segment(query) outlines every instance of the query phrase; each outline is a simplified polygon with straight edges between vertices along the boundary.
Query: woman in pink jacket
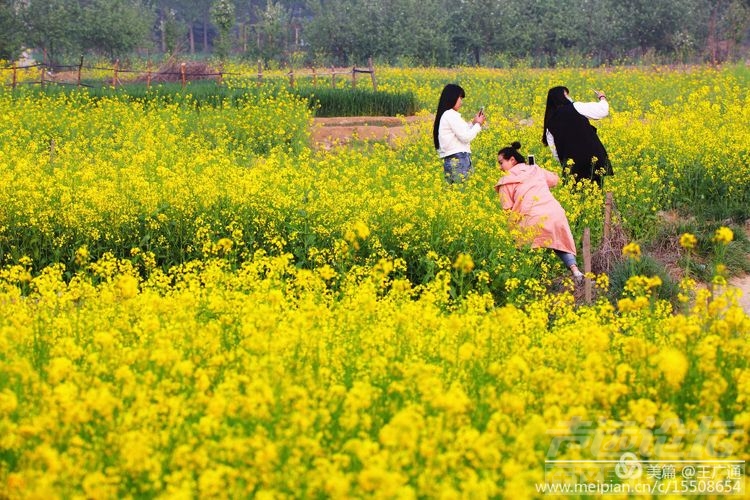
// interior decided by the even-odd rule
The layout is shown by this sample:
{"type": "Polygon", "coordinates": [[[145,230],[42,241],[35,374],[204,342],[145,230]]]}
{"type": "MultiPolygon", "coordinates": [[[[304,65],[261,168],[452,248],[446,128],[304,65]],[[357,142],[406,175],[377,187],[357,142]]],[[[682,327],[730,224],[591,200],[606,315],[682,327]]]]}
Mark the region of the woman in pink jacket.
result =
{"type": "Polygon", "coordinates": [[[498,151],[498,162],[505,175],[496,183],[495,188],[500,197],[503,208],[514,212],[519,226],[529,231],[532,248],[544,247],[553,249],[567,267],[571,270],[573,277],[577,283],[582,282],[583,276],[576,263],[576,251],[575,242],[564,209],[549,190],[559,182],[559,176],[536,165],[529,165],[519,151],[521,144],[515,141],[510,147],[506,147],[498,151]]]}

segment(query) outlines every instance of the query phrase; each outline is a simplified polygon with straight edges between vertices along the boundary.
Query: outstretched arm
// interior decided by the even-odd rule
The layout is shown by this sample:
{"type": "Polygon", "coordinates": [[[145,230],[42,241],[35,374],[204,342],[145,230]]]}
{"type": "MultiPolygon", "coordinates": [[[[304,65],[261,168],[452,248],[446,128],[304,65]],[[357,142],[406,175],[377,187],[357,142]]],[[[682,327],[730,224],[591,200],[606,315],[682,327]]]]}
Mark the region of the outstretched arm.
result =
{"type": "Polygon", "coordinates": [[[609,115],[609,104],[605,96],[601,94],[602,97],[596,102],[574,102],[573,104],[575,109],[582,115],[590,119],[599,120],[609,115]]]}

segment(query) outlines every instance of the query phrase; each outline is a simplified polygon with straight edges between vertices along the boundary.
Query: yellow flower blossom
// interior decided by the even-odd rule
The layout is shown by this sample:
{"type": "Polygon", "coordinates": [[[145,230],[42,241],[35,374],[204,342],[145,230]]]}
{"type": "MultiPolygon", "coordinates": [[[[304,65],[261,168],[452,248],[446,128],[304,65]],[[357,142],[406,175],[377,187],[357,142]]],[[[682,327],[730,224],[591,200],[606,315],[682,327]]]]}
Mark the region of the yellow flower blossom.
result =
{"type": "Polygon", "coordinates": [[[78,266],[82,266],[89,262],[90,256],[89,251],[87,245],[82,245],[84,246],[79,247],[75,255],[75,262],[78,266]]]}
{"type": "Polygon", "coordinates": [[[679,242],[680,246],[687,250],[691,250],[696,248],[698,242],[696,236],[690,233],[683,233],[680,237],[679,242]]]}
{"type": "Polygon", "coordinates": [[[471,272],[474,268],[474,262],[471,255],[464,253],[460,253],[457,257],[453,265],[454,269],[456,269],[463,273],[467,273],[471,272]]]}
{"type": "Polygon", "coordinates": [[[4,389],[0,394],[0,414],[8,415],[16,410],[18,406],[18,400],[16,394],[8,389],[4,389]]]}
{"type": "Polygon", "coordinates": [[[216,254],[225,254],[231,251],[233,246],[233,241],[229,238],[220,238],[216,243],[216,254]]]}
{"type": "Polygon", "coordinates": [[[666,348],[659,353],[657,362],[659,370],[670,387],[675,388],[679,388],[683,381],[687,373],[689,367],[689,363],[682,351],[674,348],[666,348]]]}
{"type": "Polygon", "coordinates": [[[641,250],[640,245],[634,242],[631,242],[623,247],[622,253],[624,257],[635,260],[639,260],[641,257],[641,250]]]}
{"type": "Polygon", "coordinates": [[[722,226],[716,230],[714,236],[713,241],[719,244],[728,244],[734,239],[734,235],[732,230],[728,227],[722,226]]]}

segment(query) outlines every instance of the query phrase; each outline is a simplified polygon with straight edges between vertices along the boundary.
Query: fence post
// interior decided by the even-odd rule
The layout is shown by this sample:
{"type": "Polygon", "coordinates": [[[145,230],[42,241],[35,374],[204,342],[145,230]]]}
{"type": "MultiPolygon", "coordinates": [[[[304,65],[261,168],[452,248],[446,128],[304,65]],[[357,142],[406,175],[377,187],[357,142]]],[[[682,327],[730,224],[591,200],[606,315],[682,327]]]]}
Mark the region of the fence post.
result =
{"type": "Polygon", "coordinates": [[[118,74],[119,63],[119,59],[117,59],[114,64],[112,85],[115,89],[117,88],[118,74]]]}
{"type": "Polygon", "coordinates": [[[14,61],[13,65],[12,76],[12,88],[15,90],[17,83],[17,65],[14,61]]]}
{"type": "Polygon", "coordinates": [[[331,69],[331,84],[332,88],[335,88],[335,68],[332,64],[331,69]]]}
{"type": "Polygon", "coordinates": [[[220,62],[219,66],[218,79],[217,85],[221,85],[223,81],[223,62],[220,62]]]}
{"type": "MultiPolygon", "coordinates": [[[[584,272],[586,275],[591,272],[591,251],[590,228],[586,227],[583,233],[583,260],[584,272]]],[[[586,303],[590,305],[592,298],[592,284],[590,279],[587,276],[584,280],[584,294],[586,303]]]]}
{"type": "Polygon", "coordinates": [[[80,60],[79,67],[78,65],[77,82],[77,87],[80,88],[81,84],[81,76],[84,57],[85,56],[81,55],[80,60]]]}
{"type": "Polygon", "coordinates": [[[46,67],[43,63],[40,67],[40,87],[44,90],[45,80],[46,67]]]}
{"type": "Polygon", "coordinates": [[[352,70],[352,87],[353,89],[356,88],[356,67],[353,67],[352,70]]]}
{"type": "Polygon", "coordinates": [[[258,75],[257,75],[259,84],[261,82],[263,78],[262,69],[262,62],[259,58],[258,63],[258,75]]]}
{"type": "Polygon", "coordinates": [[[313,86],[316,87],[317,81],[317,76],[316,69],[313,65],[312,69],[313,81],[313,86]]]}
{"type": "Polygon", "coordinates": [[[603,233],[603,239],[607,241],[610,237],[611,227],[611,215],[613,200],[613,194],[610,190],[606,193],[605,210],[605,215],[603,233]]]}
{"type": "Polygon", "coordinates": [[[290,65],[288,74],[290,82],[290,87],[294,87],[294,74],[292,66],[290,65]]]}
{"type": "Polygon", "coordinates": [[[371,75],[371,78],[373,87],[373,91],[377,91],[377,84],[375,74],[375,70],[373,64],[371,56],[368,60],[369,71],[371,75]]]}
{"type": "Polygon", "coordinates": [[[149,89],[150,88],[152,75],[151,68],[151,62],[152,61],[148,60],[147,65],[147,89],[149,89]]]}
{"type": "Polygon", "coordinates": [[[182,88],[184,89],[186,85],[186,73],[185,75],[186,68],[186,64],[187,63],[183,62],[180,67],[181,79],[182,88]]]}

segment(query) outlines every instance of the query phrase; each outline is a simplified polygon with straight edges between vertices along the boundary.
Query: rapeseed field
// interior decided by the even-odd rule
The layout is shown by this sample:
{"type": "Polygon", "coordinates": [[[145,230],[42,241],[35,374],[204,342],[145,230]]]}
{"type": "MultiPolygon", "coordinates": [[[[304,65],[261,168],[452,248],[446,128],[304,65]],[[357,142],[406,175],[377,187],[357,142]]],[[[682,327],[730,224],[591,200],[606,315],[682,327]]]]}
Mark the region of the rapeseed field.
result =
{"type": "MultiPolygon", "coordinates": [[[[243,102],[212,107],[88,97],[85,92],[53,96],[6,89],[0,95],[0,498],[566,498],[613,494],[613,498],[702,495],[745,495],[750,423],[750,319],[738,304],[738,291],[727,285],[726,253],[740,235],[724,223],[712,236],[713,279],[702,287],[687,272],[674,302],[658,298],[659,277],[633,275],[616,301],[607,297],[608,275],[589,275],[597,295],[585,304],[554,254],[521,246],[491,187],[498,178],[495,151],[517,139],[545,168],[558,169],[540,141],[546,88],[563,83],[582,100],[593,87],[607,90],[612,116],[595,125],[613,160],[616,175],[605,180],[629,240],[620,257],[627,262],[643,258],[639,241],[653,234],[661,210],[722,210],[727,219],[744,217],[750,190],[750,69],[740,67],[610,68],[594,70],[385,69],[377,76],[380,88],[414,91],[428,116],[444,83],[458,82],[467,90],[466,108],[485,106],[489,124],[472,145],[477,172],[463,184],[447,186],[431,143],[431,121],[418,122],[395,146],[361,142],[321,152],[310,143],[311,110],[292,93],[275,88],[243,102]]],[[[587,227],[595,246],[602,241],[604,194],[596,187],[565,184],[554,191],[566,209],[578,242],[587,227]]],[[[685,231],[678,250],[689,257],[699,243],[685,231]]]]}

